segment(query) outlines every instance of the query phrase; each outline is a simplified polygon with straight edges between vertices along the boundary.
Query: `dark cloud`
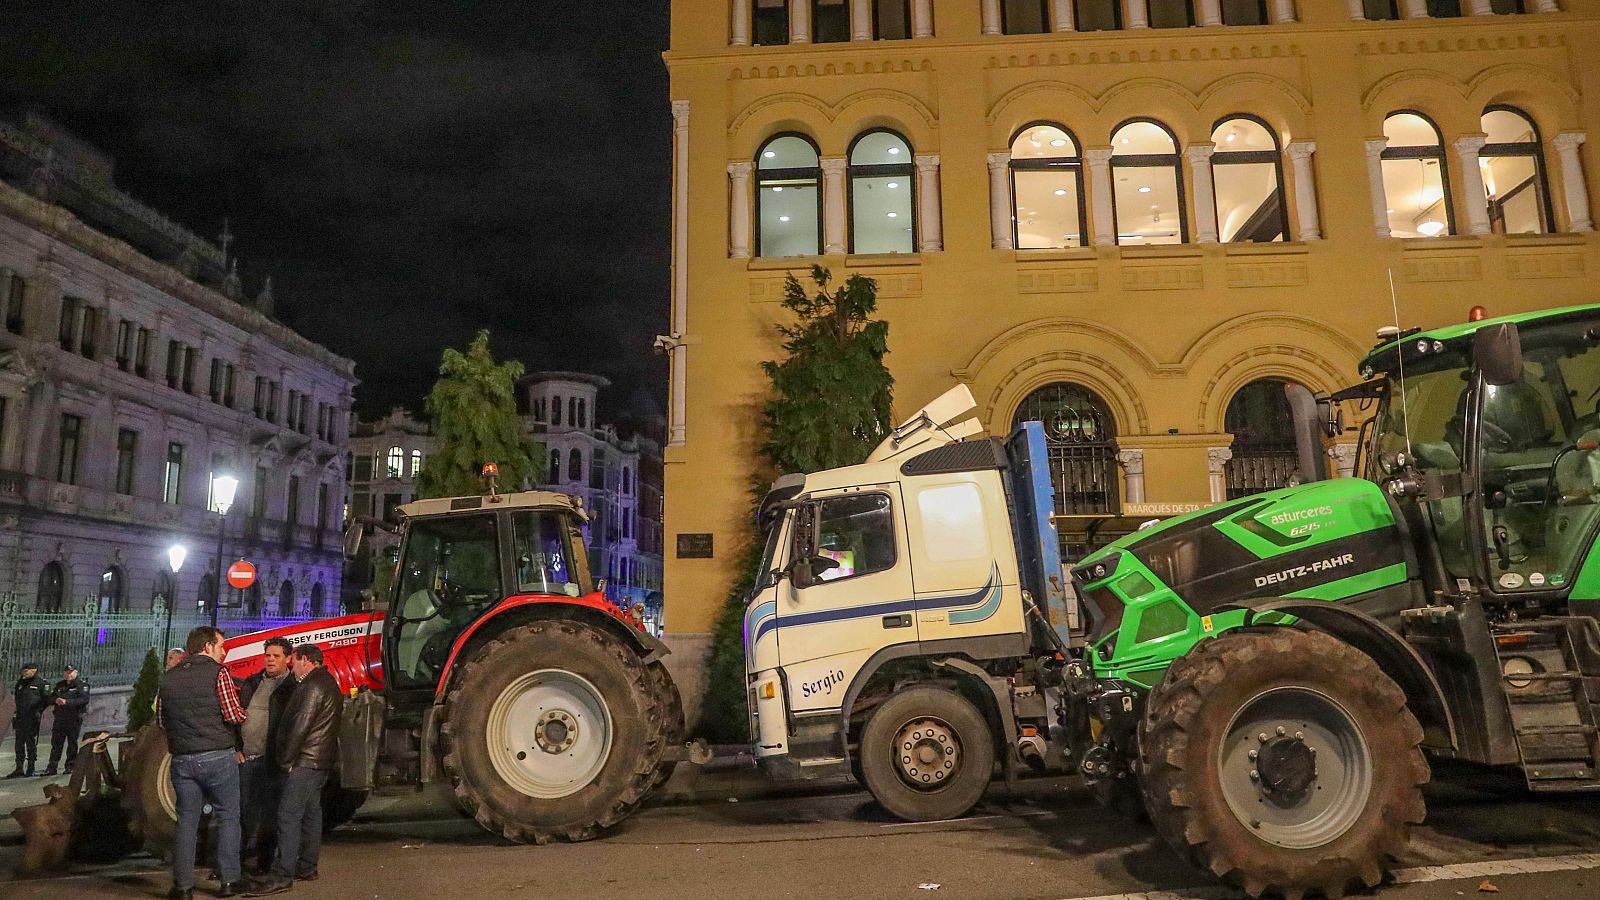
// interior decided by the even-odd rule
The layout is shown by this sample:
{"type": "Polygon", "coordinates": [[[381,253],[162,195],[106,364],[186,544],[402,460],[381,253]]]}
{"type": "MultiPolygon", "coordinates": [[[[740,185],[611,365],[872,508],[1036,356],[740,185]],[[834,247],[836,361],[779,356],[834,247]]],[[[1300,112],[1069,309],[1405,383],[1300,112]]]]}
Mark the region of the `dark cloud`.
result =
{"type": "Polygon", "coordinates": [[[663,366],[648,348],[666,321],[670,121],[661,53],[667,42],[667,2],[495,2],[308,0],[201,0],[61,2],[12,0],[0,28],[0,103],[10,110],[39,109],[117,157],[120,186],[201,234],[214,235],[229,215],[250,288],[271,272],[281,317],[303,334],[357,360],[363,413],[418,402],[429,386],[440,350],[490,327],[497,352],[538,368],[589,368],[617,381],[610,400],[619,404],[636,392],[663,393],[663,366]]]}

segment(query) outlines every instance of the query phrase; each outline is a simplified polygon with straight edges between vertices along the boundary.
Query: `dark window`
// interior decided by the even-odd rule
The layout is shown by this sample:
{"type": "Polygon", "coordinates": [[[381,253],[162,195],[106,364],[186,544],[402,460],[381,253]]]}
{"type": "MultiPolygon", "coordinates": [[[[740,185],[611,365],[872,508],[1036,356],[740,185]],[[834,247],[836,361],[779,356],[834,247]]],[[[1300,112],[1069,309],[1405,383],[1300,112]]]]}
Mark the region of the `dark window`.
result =
{"type": "Polygon", "coordinates": [[[169,339],[166,366],[166,379],[168,387],[172,389],[178,389],[182,380],[183,356],[183,345],[178,341],[169,339]]]}
{"type": "Polygon", "coordinates": [[[364,491],[357,491],[352,494],[352,507],[349,514],[353,518],[357,516],[367,516],[371,515],[371,495],[364,491]]]}
{"type": "Polygon", "coordinates": [[[590,479],[589,484],[592,489],[600,490],[605,488],[605,458],[603,449],[596,449],[591,456],[590,467],[590,479]]]}
{"type": "Polygon", "coordinates": [[[223,393],[223,386],[224,376],[223,363],[221,359],[213,358],[210,365],[209,386],[209,396],[212,402],[221,404],[223,393]]]}
{"type": "Polygon", "coordinates": [[[788,0],[752,0],[753,4],[752,18],[753,34],[753,43],[758,46],[787,44],[789,23],[788,0]]]}
{"type": "Polygon", "coordinates": [[[21,334],[24,327],[24,304],[26,296],[26,282],[20,275],[11,269],[0,267],[0,328],[15,334],[21,334]]]}
{"type": "Polygon", "coordinates": [[[580,482],[583,477],[582,455],[578,449],[574,448],[569,451],[567,479],[572,482],[580,482]]]}
{"type": "Polygon", "coordinates": [[[119,427],[117,441],[117,464],[115,489],[118,494],[133,495],[135,488],[135,476],[137,464],[137,449],[138,433],[130,429],[119,427]]]}
{"type": "Polygon", "coordinates": [[[82,311],[82,319],[78,350],[82,357],[92,360],[97,357],[97,343],[98,333],[103,315],[102,311],[91,307],[85,307],[82,311]]]}
{"type": "Polygon", "coordinates": [[[192,347],[184,347],[182,379],[182,389],[185,393],[193,394],[195,390],[195,382],[196,372],[199,356],[199,349],[192,347]]]}
{"type": "Polygon", "coordinates": [[[878,40],[892,40],[909,39],[912,35],[910,0],[873,0],[873,37],[878,40]]]}
{"type": "Polygon", "coordinates": [[[383,497],[383,513],[382,518],[386,521],[395,521],[397,508],[404,503],[403,495],[399,493],[386,493],[383,497]]]}
{"type": "Polygon", "coordinates": [[[265,517],[268,511],[269,496],[268,491],[270,472],[266,467],[257,467],[255,471],[251,515],[255,518],[260,519],[265,517]]]}
{"type": "Polygon", "coordinates": [[[362,455],[354,456],[354,465],[351,476],[351,480],[366,481],[371,479],[373,457],[370,455],[362,455]]]}
{"type": "Polygon", "coordinates": [[[1267,4],[1267,0],[1221,0],[1222,21],[1227,25],[1262,25],[1270,22],[1267,4]]]}
{"type": "Polygon", "coordinates": [[[170,608],[177,600],[177,592],[175,583],[172,573],[164,570],[158,572],[154,581],[151,599],[153,608],[159,605],[163,608],[170,608]]]}
{"type": "Polygon", "coordinates": [[[1050,20],[1048,10],[1048,0],[1001,0],[1002,30],[1004,34],[1033,34],[1044,33],[1050,30],[1050,20]]]}
{"type": "Polygon", "coordinates": [[[1290,409],[1285,391],[1286,382],[1274,377],[1249,382],[1234,395],[1225,411],[1225,429],[1234,436],[1231,459],[1224,466],[1228,500],[1288,486],[1298,473],[1298,462],[1290,409]]]}
{"type": "Polygon", "coordinates": [[[1013,198],[1014,246],[1018,249],[1047,249],[1085,245],[1082,223],[1085,215],[1082,165],[1075,139],[1061,127],[1050,123],[1036,123],[1023,128],[1012,142],[1010,163],[1013,198]]]}
{"type": "Polygon", "coordinates": [[[296,616],[296,591],[292,582],[286,579],[280,585],[278,599],[279,615],[286,616],[296,616]]]}
{"type": "Polygon", "coordinates": [[[126,607],[126,577],[120,566],[113,565],[104,570],[100,576],[97,600],[99,612],[103,613],[122,612],[126,607]]]}
{"type": "Polygon", "coordinates": [[[1398,0],[1363,0],[1363,7],[1365,19],[1373,21],[1396,20],[1400,18],[1398,6],[1398,0]]]}
{"type": "Polygon", "coordinates": [[[134,340],[135,329],[132,323],[127,320],[123,320],[119,323],[116,344],[115,361],[118,368],[124,372],[129,371],[133,360],[134,340]]]}
{"type": "Polygon", "coordinates": [[[1491,0],[1491,9],[1495,15],[1521,14],[1526,12],[1524,0],[1491,0]]]}
{"type": "Polygon", "coordinates": [[[586,398],[579,398],[577,408],[577,417],[575,423],[578,428],[588,428],[588,419],[586,403],[586,398]]]}
{"type": "Polygon", "coordinates": [[[224,380],[224,389],[223,404],[231,409],[235,406],[236,394],[236,367],[231,363],[225,365],[224,380]]]}
{"type": "Polygon", "coordinates": [[[815,145],[807,138],[792,133],[773,137],[758,151],[756,163],[755,213],[757,254],[761,257],[813,256],[819,254],[822,246],[822,226],[819,155],[815,145]]]}
{"type": "Polygon", "coordinates": [[[135,355],[135,363],[134,370],[135,374],[141,377],[148,377],[149,371],[149,355],[152,342],[152,336],[149,329],[141,327],[138,331],[135,355]]]}
{"type": "MultiPolygon", "coordinates": [[[[1077,384],[1058,382],[1043,386],[1029,394],[1020,405],[1014,417],[1014,427],[1026,421],[1042,422],[1047,448],[1047,461],[1054,490],[1054,501],[1057,513],[1064,515],[1116,514],[1120,509],[1116,463],[1117,449],[1114,420],[1105,402],[1092,391],[1077,384]]],[[[1069,561],[1081,558],[1091,547],[1075,542],[1067,529],[1060,529],[1063,559],[1069,561]]]]}
{"type": "Polygon", "coordinates": [[[252,410],[255,417],[259,419],[264,418],[266,387],[266,379],[260,375],[255,378],[255,389],[252,410]]]}
{"type": "Polygon", "coordinates": [[[197,598],[200,608],[205,609],[218,602],[218,583],[216,573],[208,572],[201,577],[198,587],[197,598]]]}
{"type": "Polygon", "coordinates": [[[1186,28],[1194,25],[1193,10],[1189,0],[1147,0],[1150,28],[1186,28]]]}
{"type": "Polygon", "coordinates": [[[552,415],[551,424],[557,426],[562,425],[562,402],[560,396],[554,396],[551,403],[552,411],[552,415]]]}
{"type": "Polygon", "coordinates": [[[78,474],[79,451],[82,432],[82,417],[65,413],[61,418],[59,432],[58,461],[56,481],[67,484],[77,484],[78,474]]]}
{"type": "Polygon", "coordinates": [[[79,314],[82,308],[82,301],[77,298],[69,296],[64,296],[61,303],[60,312],[60,323],[58,331],[58,342],[61,349],[68,352],[72,352],[76,349],[75,342],[76,330],[79,324],[79,314]]]}
{"type": "Polygon", "coordinates": [[[266,420],[275,424],[279,423],[279,403],[281,391],[281,386],[277,381],[268,382],[267,409],[266,420]]]}
{"type": "Polygon", "coordinates": [[[1211,136],[1216,148],[1211,160],[1219,238],[1223,242],[1269,242],[1287,240],[1287,227],[1281,159],[1276,136],[1265,124],[1251,117],[1239,116],[1220,121],[1211,136]]]}
{"type": "Polygon", "coordinates": [[[312,586],[310,598],[312,616],[330,615],[333,611],[326,609],[326,592],[323,583],[319,581],[312,586]]]}
{"type": "Polygon", "coordinates": [[[1075,0],[1075,20],[1076,30],[1080,32],[1088,32],[1104,30],[1117,30],[1121,28],[1121,0],[1075,0]]]}
{"type": "Polygon", "coordinates": [[[1430,18],[1439,18],[1460,17],[1462,13],[1460,0],[1426,0],[1427,13],[1430,18]]]}
{"type": "Polygon", "coordinates": [[[571,427],[578,428],[583,427],[578,415],[578,400],[574,397],[569,397],[567,410],[568,416],[568,422],[571,427]]]}
{"type": "Polygon", "coordinates": [[[909,253],[915,249],[915,199],[913,153],[904,138],[892,131],[878,130],[861,134],[851,145],[847,172],[850,231],[850,253],[909,253]]]}
{"type": "Polygon", "coordinates": [[[561,454],[559,450],[552,450],[550,455],[549,466],[546,476],[547,483],[556,483],[560,481],[561,475],[561,454]]]}
{"type": "Polygon", "coordinates": [[[40,575],[38,595],[36,606],[40,612],[62,612],[67,591],[67,575],[65,567],[59,561],[53,561],[45,565],[40,575]]]}
{"type": "Polygon", "coordinates": [[[849,9],[845,0],[812,0],[812,41],[818,43],[841,42],[850,40],[850,24],[849,9]]]}
{"type": "Polygon", "coordinates": [[[183,475],[184,459],[184,447],[181,443],[169,442],[164,470],[163,487],[163,499],[166,503],[175,505],[181,503],[181,487],[183,475]]]}

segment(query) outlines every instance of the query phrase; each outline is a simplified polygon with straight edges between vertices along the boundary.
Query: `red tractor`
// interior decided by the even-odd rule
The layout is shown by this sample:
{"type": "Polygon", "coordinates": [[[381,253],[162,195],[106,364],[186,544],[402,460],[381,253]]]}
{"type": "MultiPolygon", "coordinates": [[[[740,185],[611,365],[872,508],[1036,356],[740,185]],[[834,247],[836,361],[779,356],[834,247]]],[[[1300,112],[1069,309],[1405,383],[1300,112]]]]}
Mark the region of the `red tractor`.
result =
{"type": "MultiPolygon", "coordinates": [[[[703,745],[686,746],[681,698],[663,663],[667,648],[605,597],[590,575],[583,539],[584,511],[567,495],[539,491],[419,501],[400,507],[400,556],[385,609],[229,638],[227,665],[241,679],[259,670],[264,640],[278,636],[323,647],[328,667],[347,694],[340,744],[341,767],[324,800],[328,827],[347,821],[371,790],[448,780],[460,805],[484,827],[518,843],[589,839],[628,816],[686,758],[703,759],[703,745]]],[[[156,724],[143,729],[123,752],[124,806],[135,834],[154,852],[168,849],[176,818],[165,735],[156,724]]],[[[360,524],[347,535],[346,554],[354,555],[364,535],[360,524]]]]}

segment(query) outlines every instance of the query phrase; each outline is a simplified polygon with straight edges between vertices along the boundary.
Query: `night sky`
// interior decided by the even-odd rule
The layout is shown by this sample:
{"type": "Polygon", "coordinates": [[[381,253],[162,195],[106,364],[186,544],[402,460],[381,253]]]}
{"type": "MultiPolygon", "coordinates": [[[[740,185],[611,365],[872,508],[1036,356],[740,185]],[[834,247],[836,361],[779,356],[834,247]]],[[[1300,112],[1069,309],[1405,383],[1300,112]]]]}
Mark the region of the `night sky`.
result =
{"type": "Polygon", "coordinates": [[[664,362],[651,353],[651,338],[668,324],[670,118],[662,53],[667,43],[667,0],[591,3],[556,0],[86,0],[7,0],[0,22],[0,114],[15,121],[26,109],[42,112],[115,157],[119,187],[211,241],[229,216],[247,294],[254,296],[264,275],[273,275],[278,317],[297,331],[358,362],[357,412],[370,417],[398,404],[420,409],[443,347],[464,345],[479,327],[489,327],[496,355],[521,359],[531,370],[554,368],[591,370],[612,378],[607,413],[644,397],[658,412],[664,405],[664,362]]]}

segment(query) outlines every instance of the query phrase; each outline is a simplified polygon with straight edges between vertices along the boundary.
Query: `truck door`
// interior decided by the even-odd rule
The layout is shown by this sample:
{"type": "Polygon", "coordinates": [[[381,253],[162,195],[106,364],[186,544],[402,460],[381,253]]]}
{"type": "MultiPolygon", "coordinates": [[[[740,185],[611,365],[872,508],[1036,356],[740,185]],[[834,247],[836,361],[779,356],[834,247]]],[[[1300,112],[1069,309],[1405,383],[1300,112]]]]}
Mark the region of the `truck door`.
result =
{"type": "Polygon", "coordinates": [[[918,637],[903,509],[897,484],[857,488],[831,496],[819,496],[800,510],[789,551],[796,567],[809,567],[811,577],[787,578],[778,590],[777,623],[779,655],[793,712],[838,708],[854,673],[874,652],[888,645],[915,642],[918,637]]]}
{"type": "Polygon", "coordinates": [[[1005,497],[998,470],[986,470],[910,479],[904,484],[909,540],[920,637],[923,643],[1002,634],[1019,634],[1025,632],[1016,558],[1010,538],[1005,497]]]}

